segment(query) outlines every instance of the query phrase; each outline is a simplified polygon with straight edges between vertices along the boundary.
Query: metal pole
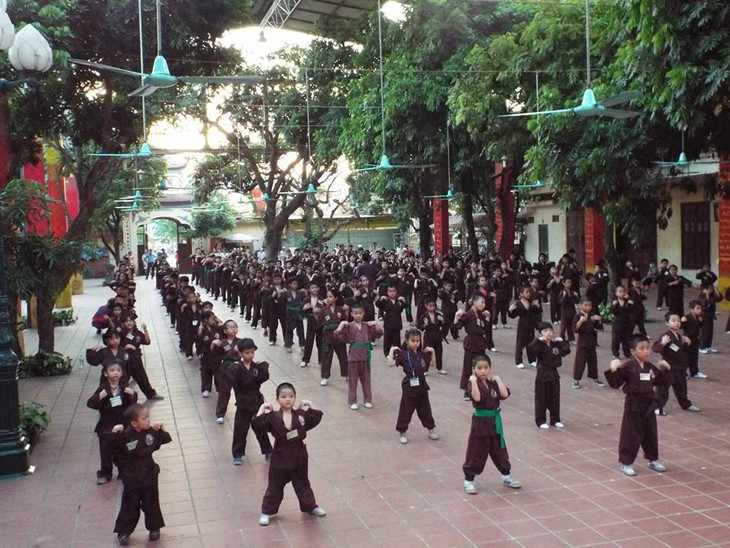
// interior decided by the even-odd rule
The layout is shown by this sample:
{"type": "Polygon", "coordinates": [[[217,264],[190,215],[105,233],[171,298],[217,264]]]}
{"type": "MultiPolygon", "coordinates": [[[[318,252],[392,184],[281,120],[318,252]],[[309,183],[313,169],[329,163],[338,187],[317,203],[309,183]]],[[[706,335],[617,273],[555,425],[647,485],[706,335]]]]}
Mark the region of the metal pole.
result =
{"type": "Polygon", "coordinates": [[[4,235],[0,232],[0,477],[10,477],[22,475],[31,471],[29,461],[30,444],[20,428],[18,382],[18,371],[19,359],[13,349],[14,341],[11,320],[9,299],[7,293],[7,287],[5,269],[5,242],[4,235]]]}

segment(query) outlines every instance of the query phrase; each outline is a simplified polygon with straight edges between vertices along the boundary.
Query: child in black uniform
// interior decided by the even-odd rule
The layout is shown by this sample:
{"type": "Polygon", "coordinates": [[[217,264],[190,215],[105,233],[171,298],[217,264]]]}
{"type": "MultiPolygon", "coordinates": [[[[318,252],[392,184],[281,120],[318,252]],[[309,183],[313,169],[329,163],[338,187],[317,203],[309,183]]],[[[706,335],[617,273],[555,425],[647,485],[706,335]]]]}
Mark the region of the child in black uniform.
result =
{"type": "MultiPolygon", "coordinates": [[[[268,362],[253,362],[257,348],[253,340],[249,338],[244,338],[238,342],[235,349],[239,360],[225,362],[225,369],[224,373],[228,378],[236,396],[236,411],[233,430],[232,453],[234,465],[241,465],[243,456],[245,455],[246,439],[251,422],[260,407],[264,402],[264,398],[260,391],[260,386],[269,379],[268,362]]],[[[270,461],[272,449],[267,433],[255,432],[263,455],[270,461]]]]}
{"type": "Polygon", "coordinates": [[[552,325],[546,321],[538,325],[540,336],[529,345],[530,350],[536,358],[538,363],[535,382],[535,421],[537,426],[542,429],[550,428],[547,421],[546,411],[550,411],[550,424],[558,428],[564,427],[560,417],[560,378],[557,370],[562,364],[562,357],[571,353],[569,341],[564,341],[559,337],[553,337],[554,333],[552,325]]]}
{"type": "Polygon", "coordinates": [[[114,441],[116,452],[120,459],[121,475],[124,485],[120,510],[116,520],[114,531],[120,545],[126,545],[139,520],[141,509],[145,514],[145,526],[149,532],[149,541],[159,540],[161,528],[165,525],[159,503],[158,479],[160,468],[153,460],[152,453],[162,445],[172,441],[170,434],[165,430],[163,424],[158,422],[150,426],[149,412],[146,407],[136,403],[129,406],[124,415],[126,428],[121,424],[116,425],[112,431],[117,436],[114,441]]]}
{"type": "Polygon", "coordinates": [[[619,443],[619,459],[621,471],[628,476],[635,476],[637,471],[632,467],[641,446],[648,461],[649,468],[658,472],[663,472],[667,469],[658,459],[658,432],[655,411],[657,405],[654,386],[666,386],[672,382],[669,373],[670,365],[663,360],[655,366],[648,361],[651,351],[647,337],[635,334],[630,341],[630,349],[633,359],[625,361],[615,359],[611,361],[610,368],[604,373],[611,388],[622,388],[625,395],[623,415],[619,443]]]}
{"type": "Polygon", "coordinates": [[[434,430],[435,426],[428,391],[430,390],[425,377],[429,367],[435,364],[435,351],[429,347],[420,348],[421,344],[421,333],[415,329],[409,329],[405,334],[405,344],[401,347],[392,347],[389,352],[388,359],[389,366],[398,366],[402,368],[405,376],[402,382],[402,394],[396,426],[396,430],[401,434],[399,440],[402,445],[408,442],[405,432],[407,431],[414,411],[416,411],[423,426],[428,429],[428,438],[436,441],[438,437],[434,430]]]}
{"type": "Polygon", "coordinates": [[[87,402],[88,408],[99,410],[99,420],[94,430],[99,438],[101,465],[100,469],[97,473],[97,485],[106,484],[112,477],[114,458],[113,449],[110,438],[112,429],[118,424],[122,423],[124,411],[132,404],[137,402],[137,393],[127,385],[129,379],[124,376],[122,360],[111,358],[102,363],[104,380],[87,402]]]}
{"type": "Polygon", "coordinates": [[[501,416],[500,401],[509,397],[510,391],[499,377],[491,374],[491,362],[487,355],[478,355],[473,358],[473,372],[468,381],[467,391],[470,397],[474,409],[463,470],[465,479],[464,488],[467,494],[477,494],[477,489],[474,483],[475,477],[483,472],[488,457],[490,457],[502,476],[503,484],[514,489],[521,488],[521,483],[511,475],[511,467],[505,443],[501,416]]]}
{"type": "Polygon", "coordinates": [[[303,400],[298,409],[293,408],[296,401],[296,392],[292,384],[282,383],[276,388],[278,411],[274,402],[262,404],[252,424],[255,432],[265,435],[271,433],[276,440],[269,469],[268,486],[262,502],[262,511],[258,525],[266,526],[270,524],[270,517],[278,512],[283,496],[283,490],[287,483],[291,482],[299,500],[300,510],[321,517],[326,515],[325,510],[317,505],[308,477],[308,453],[304,442],[307,432],[319,424],[323,415],[322,411],[315,409],[309,401],[303,400]]]}
{"type": "Polygon", "coordinates": [[[418,319],[418,328],[423,331],[423,343],[434,351],[437,373],[445,376],[446,372],[443,368],[443,329],[444,321],[443,316],[436,308],[435,298],[427,297],[424,304],[424,312],[418,319]]]}

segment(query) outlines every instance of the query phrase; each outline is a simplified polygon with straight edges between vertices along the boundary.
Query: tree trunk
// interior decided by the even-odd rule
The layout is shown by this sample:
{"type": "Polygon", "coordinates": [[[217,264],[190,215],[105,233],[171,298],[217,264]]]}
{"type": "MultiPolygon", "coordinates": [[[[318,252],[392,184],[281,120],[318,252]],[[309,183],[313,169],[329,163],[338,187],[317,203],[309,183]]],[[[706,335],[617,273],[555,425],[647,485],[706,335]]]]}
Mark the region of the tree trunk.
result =
{"type": "Polygon", "coordinates": [[[271,262],[277,260],[279,252],[282,246],[282,234],[285,226],[286,225],[274,222],[267,223],[267,225],[264,237],[264,242],[267,260],[271,262]]]}
{"type": "Polygon", "coordinates": [[[621,280],[621,266],[618,254],[615,247],[614,236],[616,228],[614,224],[606,223],[604,235],[604,257],[609,273],[610,278],[609,289],[609,301],[611,300],[617,286],[621,280]]]}
{"type": "Polygon", "coordinates": [[[469,252],[472,257],[477,257],[479,253],[478,246],[478,240],[475,229],[473,214],[473,202],[472,195],[468,192],[464,194],[462,204],[462,214],[463,224],[466,228],[466,239],[469,252]]]}
{"type": "Polygon", "coordinates": [[[55,345],[55,337],[53,317],[53,309],[55,305],[55,298],[46,291],[41,291],[36,294],[37,306],[37,318],[39,345],[39,351],[53,352],[55,345]]]}

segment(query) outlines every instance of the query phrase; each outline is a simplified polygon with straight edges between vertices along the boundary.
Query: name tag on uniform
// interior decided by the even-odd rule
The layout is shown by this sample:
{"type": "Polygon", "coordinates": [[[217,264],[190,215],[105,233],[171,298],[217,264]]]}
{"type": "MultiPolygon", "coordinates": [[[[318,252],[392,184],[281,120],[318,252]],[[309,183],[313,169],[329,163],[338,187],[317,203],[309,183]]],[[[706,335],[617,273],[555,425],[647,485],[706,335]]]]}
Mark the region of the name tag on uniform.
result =
{"type": "Polygon", "coordinates": [[[647,373],[640,373],[640,381],[651,381],[651,373],[649,372],[645,372],[647,373]]]}
{"type": "Polygon", "coordinates": [[[126,336],[127,339],[130,340],[134,340],[134,334],[132,333],[128,333],[126,336]]]}
{"type": "Polygon", "coordinates": [[[289,440],[296,439],[299,435],[298,431],[296,430],[291,430],[286,433],[286,437],[288,441],[289,440]]]}
{"type": "Polygon", "coordinates": [[[117,407],[121,405],[122,405],[122,398],[119,394],[118,396],[114,396],[109,399],[111,407],[117,407]]]}
{"type": "Polygon", "coordinates": [[[420,386],[420,379],[417,377],[413,377],[409,378],[409,383],[411,387],[416,387],[420,386]]]}
{"type": "Polygon", "coordinates": [[[126,446],[128,450],[128,451],[132,451],[136,449],[138,442],[138,440],[134,440],[127,443],[126,446]]]}
{"type": "Polygon", "coordinates": [[[226,344],[223,348],[225,351],[229,351],[231,350],[231,346],[230,344],[226,344]]]}
{"type": "Polygon", "coordinates": [[[679,349],[679,347],[674,343],[673,343],[669,345],[670,350],[674,351],[672,352],[677,352],[679,349]]]}
{"type": "Polygon", "coordinates": [[[199,322],[198,320],[194,320],[193,319],[192,324],[194,327],[198,326],[199,322]]]}

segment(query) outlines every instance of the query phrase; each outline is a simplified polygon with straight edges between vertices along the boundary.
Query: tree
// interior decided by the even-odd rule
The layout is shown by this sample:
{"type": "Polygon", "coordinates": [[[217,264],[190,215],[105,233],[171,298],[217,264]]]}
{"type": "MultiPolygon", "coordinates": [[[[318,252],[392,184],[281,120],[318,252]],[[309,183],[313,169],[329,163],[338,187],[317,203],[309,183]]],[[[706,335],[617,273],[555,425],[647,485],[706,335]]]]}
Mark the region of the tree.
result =
{"type": "MultiPolygon", "coordinates": [[[[56,148],[61,158],[62,168],[75,176],[79,192],[79,213],[69,224],[67,234],[47,250],[59,250],[59,255],[48,254],[44,270],[51,264],[55,279],[53,284],[41,283],[29,289],[38,298],[39,346],[41,350],[52,351],[54,347],[52,311],[57,294],[66,284],[78,265],[71,255],[60,252],[89,237],[93,213],[110,190],[111,178],[107,174],[119,164],[119,160],[107,158],[91,159],[88,153],[101,150],[111,152],[133,148],[142,139],[141,101],[125,96],[139,83],[135,79],[106,72],[102,73],[69,65],[70,56],[100,61],[110,65],[135,69],[140,65],[137,41],[129,38],[138,34],[137,2],[125,0],[111,2],[99,0],[57,0],[40,2],[33,0],[16,0],[9,5],[9,15],[19,29],[25,21],[33,21],[49,40],[54,52],[55,65],[36,92],[8,95],[9,109],[0,119],[10,127],[12,157],[7,167],[8,173],[16,173],[19,165],[35,158],[34,141],[40,135],[47,145],[56,148]],[[66,137],[67,148],[58,145],[60,135],[66,137]]],[[[227,26],[244,20],[248,3],[235,0],[184,0],[165,4],[162,24],[165,55],[172,61],[171,70],[180,74],[204,74],[236,62],[235,52],[224,49],[216,42],[227,26]]],[[[150,52],[154,50],[154,7],[145,1],[145,40],[150,52]]],[[[175,90],[160,90],[148,101],[149,113],[153,117],[173,107],[162,107],[159,101],[175,96],[175,90]]]]}
{"type": "Polygon", "coordinates": [[[291,215],[306,203],[310,184],[316,189],[324,187],[333,179],[337,171],[339,151],[332,144],[337,142],[345,98],[342,91],[351,77],[348,70],[353,50],[351,46],[329,40],[315,40],[309,48],[292,50],[278,57],[279,64],[265,71],[267,79],[263,84],[237,88],[224,102],[218,118],[207,122],[226,135],[233,152],[208,158],[198,166],[194,179],[196,201],[202,203],[216,190],[232,191],[246,195],[258,187],[262,194],[263,211],[262,218],[265,224],[264,245],[269,259],[274,261],[281,247],[282,234],[291,215]],[[310,71],[298,67],[314,67],[310,71]]]}
{"type": "Polygon", "coordinates": [[[197,238],[214,237],[219,236],[222,232],[234,229],[236,225],[236,210],[231,206],[226,197],[220,194],[213,194],[205,206],[192,211],[192,228],[191,237],[197,238]]]}
{"type": "Polygon", "coordinates": [[[118,265],[121,258],[122,224],[127,214],[126,209],[136,203],[140,211],[150,211],[156,209],[159,205],[159,197],[161,193],[159,184],[166,171],[165,162],[159,159],[154,158],[140,162],[130,162],[117,171],[110,172],[107,176],[111,181],[101,183],[109,190],[100,201],[90,220],[91,229],[97,233],[103,244],[109,251],[118,265]],[[141,194],[141,199],[135,198],[138,190],[141,194]]]}
{"type": "MultiPolygon", "coordinates": [[[[476,238],[473,226],[472,201],[479,197],[485,182],[492,183],[491,164],[476,146],[462,147],[469,141],[463,128],[455,124],[454,107],[448,91],[467,67],[464,60],[474,43],[485,41],[512,17],[512,9],[463,1],[432,0],[413,4],[403,25],[383,21],[384,82],[383,95],[385,129],[381,117],[380,100],[378,20],[374,14],[363,34],[364,47],[358,59],[363,75],[350,86],[350,117],[346,120],[342,140],[343,146],[352,164],[357,166],[373,162],[385,150],[394,164],[434,164],[432,169],[372,172],[357,176],[354,186],[362,186],[381,197],[403,227],[413,218],[418,218],[419,245],[421,254],[427,257],[431,252],[432,234],[430,228],[433,213],[430,201],[422,199],[425,195],[446,193],[450,169],[456,188],[464,192],[462,213],[469,228],[470,244],[476,250],[476,238]],[[451,128],[452,166],[448,166],[446,124],[451,128]]],[[[491,196],[482,201],[491,204],[491,196]]]]}

